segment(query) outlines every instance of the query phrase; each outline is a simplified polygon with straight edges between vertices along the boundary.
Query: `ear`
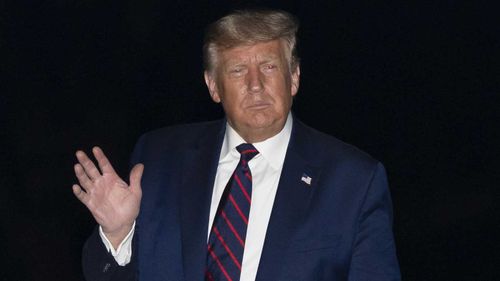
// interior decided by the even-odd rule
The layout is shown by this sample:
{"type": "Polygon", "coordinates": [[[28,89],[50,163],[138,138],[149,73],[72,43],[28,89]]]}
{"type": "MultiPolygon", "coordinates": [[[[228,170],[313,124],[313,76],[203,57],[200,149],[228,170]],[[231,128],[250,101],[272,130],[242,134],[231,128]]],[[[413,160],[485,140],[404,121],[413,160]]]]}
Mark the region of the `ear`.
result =
{"type": "Polygon", "coordinates": [[[292,71],[291,78],[291,95],[294,96],[297,94],[299,88],[300,80],[300,67],[298,64],[295,69],[295,70],[292,71]]]}
{"type": "Polygon", "coordinates": [[[208,90],[213,101],[217,103],[220,103],[221,101],[218,91],[217,83],[216,82],[213,74],[211,74],[207,71],[205,71],[204,74],[205,83],[206,83],[208,90]]]}

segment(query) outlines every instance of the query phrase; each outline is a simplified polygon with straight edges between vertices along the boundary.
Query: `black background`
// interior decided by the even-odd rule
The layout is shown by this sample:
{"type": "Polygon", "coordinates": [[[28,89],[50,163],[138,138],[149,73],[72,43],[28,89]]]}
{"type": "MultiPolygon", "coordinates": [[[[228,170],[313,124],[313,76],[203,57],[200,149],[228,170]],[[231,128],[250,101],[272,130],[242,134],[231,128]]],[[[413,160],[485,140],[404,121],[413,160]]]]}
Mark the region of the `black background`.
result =
{"type": "MultiPolygon", "coordinates": [[[[300,18],[301,87],[294,105],[295,114],[306,123],[359,147],[383,162],[388,171],[395,212],[395,234],[403,280],[500,280],[500,230],[498,158],[499,131],[498,127],[500,55],[500,10],[496,1],[450,1],[433,1],[252,1],[251,5],[286,9],[300,18]]],[[[204,26],[233,9],[248,6],[245,1],[209,1],[54,0],[50,1],[0,1],[1,94],[0,105],[1,118],[0,237],[1,251],[0,280],[82,280],[80,265],[81,246],[94,227],[92,216],[72,195],[71,186],[75,181],[72,170],[75,149],[89,150],[93,145],[101,145],[123,177],[128,175],[128,157],[138,136],[146,131],[166,125],[214,119],[222,116],[221,109],[210,101],[202,78],[201,49],[204,26]]]]}

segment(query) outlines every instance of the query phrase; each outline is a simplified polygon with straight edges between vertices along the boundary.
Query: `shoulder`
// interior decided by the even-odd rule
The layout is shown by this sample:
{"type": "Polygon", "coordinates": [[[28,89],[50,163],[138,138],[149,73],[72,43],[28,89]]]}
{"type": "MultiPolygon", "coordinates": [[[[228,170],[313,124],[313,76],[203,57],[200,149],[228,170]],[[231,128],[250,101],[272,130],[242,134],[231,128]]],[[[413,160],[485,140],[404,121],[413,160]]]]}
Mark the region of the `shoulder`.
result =
{"type": "Polygon", "coordinates": [[[175,125],[173,126],[165,127],[148,132],[142,135],[140,139],[151,141],[166,141],[183,142],[191,140],[192,141],[196,141],[199,136],[209,133],[215,133],[224,127],[224,120],[215,120],[211,121],[196,123],[175,125]]]}
{"type": "Polygon", "coordinates": [[[198,146],[205,138],[216,139],[220,135],[224,133],[225,127],[225,119],[198,123],[184,124],[165,127],[148,132],[142,135],[139,139],[135,147],[134,152],[135,157],[139,155],[153,157],[156,155],[174,155],[180,151],[185,151],[186,148],[192,148],[198,146]]]}
{"type": "Polygon", "coordinates": [[[306,158],[317,166],[329,166],[342,167],[346,166],[350,167],[354,167],[371,170],[375,169],[379,162],[370,155],[355,146],[342,141],[335,137],[319,131],[306,125],[298,120],[294,120],[294,127],[292,134],[291,145],[296,146],[304,158],[306,158]]]}

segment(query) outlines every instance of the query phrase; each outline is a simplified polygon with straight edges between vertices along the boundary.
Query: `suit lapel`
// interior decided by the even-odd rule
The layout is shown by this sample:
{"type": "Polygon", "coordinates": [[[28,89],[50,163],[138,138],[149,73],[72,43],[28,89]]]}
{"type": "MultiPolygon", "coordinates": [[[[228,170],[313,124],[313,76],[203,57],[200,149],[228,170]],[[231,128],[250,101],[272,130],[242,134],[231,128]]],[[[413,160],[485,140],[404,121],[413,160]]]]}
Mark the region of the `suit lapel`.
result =
{"type": "Polygon", "coordinates": [[[206,261],[206,245],[209,214],[212,193],[218,162],[221,147],[223,140],[225,126],[225,122],[222,122],[213,129],[206,131],[196,146],[186,152],[186,156],[183,162],[182,188],[180,192],[180,206],[181,214],[180,220],[182,235],[181,234],[184,275],[186,281],[203,280],[206,261]]]}
{"type": "Polygon", "coordinates": [[[307,215],[311,199],[315,190],[315,184],[319,176],[320,170],[312,165],[305,159],[307,142],[303,127],[298,121],[294,120],[292,133],[277,191],[262,253],[256,280],[278,280],[283,260],[287,250],[290,239],[302,224],[307,215]],[[308,177],[311,178],[309,183],[308,177]]]}
{"type": "MultiPolygon", "coordinates": [[[[287,151],[272,212],[260,261],[256,280],[278,280],[281,269],[282,260],[286,253],[290,239],[303,223],[306,217],[315,188],[315,184],[319,178],[320,170],[306,161],[308,139],[303,125],[294,119],[291,139],[287,151]],[[311,184],[307,184],[307,178],[302,181],[302,176],[311,177],[311,184]]],[[[182,164],[182,184],[180,192],[180,214],[182,253],[185,281],[204,280],[204,274],[206,262],[206,244],[209,214],[212,193],[219,157],[224,135],[225,121],[207,130],[196,146],[188,150],[182,164]]]]}

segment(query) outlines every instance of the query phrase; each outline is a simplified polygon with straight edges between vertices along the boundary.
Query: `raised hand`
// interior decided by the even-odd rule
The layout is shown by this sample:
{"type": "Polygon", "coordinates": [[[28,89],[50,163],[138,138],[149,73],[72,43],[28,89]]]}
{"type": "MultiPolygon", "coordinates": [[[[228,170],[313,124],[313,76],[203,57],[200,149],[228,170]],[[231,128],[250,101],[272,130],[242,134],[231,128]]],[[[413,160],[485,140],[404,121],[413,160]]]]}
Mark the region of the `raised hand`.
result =
{"type": "Polygon", "coordinates": [[[140,183],[144,167],[142,164],[135,165],[130,173],[130,186],[118,176],[111,164],[99,147],[95,147],[91,150],[97,161],[100,171],[96,166],[83,151],[77,151],[76,155],[78,162],[74,167],[75,173],[80,185],[74,184],[72,188],[75,195],[90,211],[97,222],[102,228],[108,239],[116,249],[121,242],[132,228],[133,224],[139,213],[142,191],[140,183]]]}

